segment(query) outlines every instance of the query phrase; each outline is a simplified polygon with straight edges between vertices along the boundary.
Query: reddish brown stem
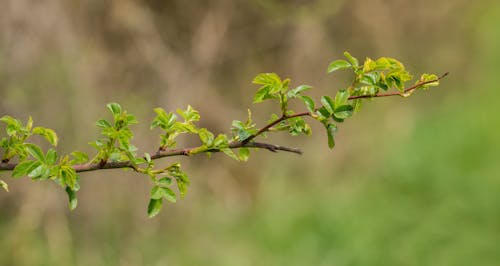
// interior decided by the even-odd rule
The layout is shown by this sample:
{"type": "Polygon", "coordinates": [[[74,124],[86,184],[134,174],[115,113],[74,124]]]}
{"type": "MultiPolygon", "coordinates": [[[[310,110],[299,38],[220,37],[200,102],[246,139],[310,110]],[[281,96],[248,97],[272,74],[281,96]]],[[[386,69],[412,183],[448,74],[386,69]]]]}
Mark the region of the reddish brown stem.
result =
{"type": "MultiPolygon", "coordinates": [[[[122,162],[118,162],[94,163],[72,165],[77,172],[85,172],[98,170],[103,169],[131,168],[135,166],[129,161],[124,161],[122,162]]],[[[228,147],[232,149],[247,147],[245,148],[265,149],[272,152],[283,151],[299,154],[303,154],[301,150],[296,148],[292,148],[266,143],[256,142],[248,143],[244,144],[240,142],[232,144],[228,147]]],[[[200,147],[190,147],[192,148],[176,149],[170,150],[158,151],[150,157],[154,160],[167,157],[186,155],[184,156],[193,155],[192,152],[200,147]]],[[[11,171],[18,165],[14,163],[0,163],[0,170],[4,170],[11,171]]],[[[208,152],[219,152],[222,150],[216,149],[212,149],[201,152],[203,153],[208,152]]]]}

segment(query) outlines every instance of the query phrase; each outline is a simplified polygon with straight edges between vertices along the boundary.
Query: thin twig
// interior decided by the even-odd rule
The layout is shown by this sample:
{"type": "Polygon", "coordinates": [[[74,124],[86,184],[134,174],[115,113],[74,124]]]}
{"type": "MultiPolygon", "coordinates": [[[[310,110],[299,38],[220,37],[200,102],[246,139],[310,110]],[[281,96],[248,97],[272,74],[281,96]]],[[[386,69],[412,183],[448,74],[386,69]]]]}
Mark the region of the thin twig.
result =
{"type": "MultiPolygon", "coordinates": [[[[401,96],[418,88],[424,85],[431,83],[436,82],[442,79],[447,76],[450,72],[447,72],[442,75],[436,79],[428,81],[421,82],[407,88],[402,92],[382,93],[374,95],[349,96],[348,100],[367,98],[389,97],[390,96],[401,96]]],[[[292,118],[306,116],[312,116],[312,112],[303,112],[290,115],[283,115],[279,118],[268,124],[260,129],[254,134],[242,141],[243,144],[249,143],[258,136],[266,132],[271,128],[281,122],[292,118]]],[[[315,109],[316,112],[319,109],[315,109]]]]}
{"type": "Polygon", "coordinates": [[[428,81],[418,83],[412,86],[407,88],[402,92],[397,91],[397,92],[386,93],[382,93],[374,95],[369,95],[353,96],[349,97],[349,100],[367,98],[385,97],[392,96],[401,96],[418,88],[424,85],[431,83],[436,82],[447,76],[450,72],[447,72],[442,75],[436,79],[428,81]]]}

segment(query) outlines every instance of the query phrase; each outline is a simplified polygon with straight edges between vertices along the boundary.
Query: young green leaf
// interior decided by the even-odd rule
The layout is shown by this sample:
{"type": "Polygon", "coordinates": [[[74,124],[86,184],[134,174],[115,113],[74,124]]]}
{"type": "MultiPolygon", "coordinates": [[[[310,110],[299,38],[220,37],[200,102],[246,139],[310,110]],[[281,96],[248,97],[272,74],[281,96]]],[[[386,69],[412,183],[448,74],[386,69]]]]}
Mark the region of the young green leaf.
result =
{"type": "Polygon", "coordinates": [[[175,194],[170,188],[162,186],[154,186],[151,191],[150,196],[151,199],[159,199],[164,198],[172,202],[176,202],[176,196],[175,194]]]}
{"type": "Polygon", "coordinates": [[[239,161],[239,157],[235,155],[233,151],[229,148],[224,148],[220,149],[222,152],[231,158],[236,160],[239,161]]]}
{"type": "Polygon", "coordinates": [[[335,109],[338,107],[346,104],[350,96],[348,91],[346,90],[339,90],[336,95],[335,98],[335,104],[334,102],[335,109]]]}
{"type": "Polygon", "coordinates": [[[170,186],[172,183],[172,179],[168,177],[165,177],[161,178],[156,182],[158,186],[170,186]]]}
{"type": "Polygon", "coordinates": [[[177,179],[177,185],[180,195],[181,198],[185,197],[189,183],[179,179],[177,179]]]}
{"type": "Polygon", "coordinates": [[[243,147],[239,149],[238,154],[239,160],[246,162],[248,160],[250,152],[248,148],[244,147],[243,147]]]}
{"type": "Polygon", "coordinates": [[[73,190],[68,186],[66,186],[65,190],[68,196],[69,204],[69,206],[70,210],[74,210],[77,206],[77,201],[76,192],[73,190]]]}
{"type": "Polygon", "coordinates": [[[253,103],[259,103],[268,98],[270,98],[269,95],[269,87],[264,87],[264,86],[260,88],[256,93],[253,100],[253,103]]]}
{"type": "Polygon", "coordinates": [[[420,88],[424,90],[434,86],[438,86],[439,84],[438,76],[434,74],[422,74],[420,78],[415,84],[421,83],[422,82],[426,82],[436,80],[433,82],[431,82],[421,86],[420,88]]]}
{"type": "Polygon", "coordinates": [[[328,96],[323,96],[321,99],[321,101],[323,105],[326,109],[330,115],[333,114],[335,107],[334,101],[328,96]]]}
{"type": "Polygon", "coordinates": [[[282,81],[281,82],[281,78],[275,73],[262,73],[254,77],[253,84],[262,85],[258,90],[254,97],[254,103],[258,103],[264,101],[262,100],[273,98],[277,98],[278,92],[286,90],[288,86],[288,80],[282,81]]]}
{"type": "Polygon", "coordinates": [[[238,136],[238,140],[241,141],[243,141],[252,135],[252,134],[251,130],[247,129],[246,125],[242,122],[238,120],[233,120],[232,125],[231,131],[232,131],[238,136]]]}
{"type": "Polygon", "coordinates": [[[46,158],[46,163],[49,165],[54,165],[56,163],[57,157],[57,153],[54,149],[50,149],[47,151],[46,158]]]}
{"type": "Polygon", "coordinates": [[[1,117],[0,120],[8,125],[14,125],[18,128],[21,128],[22,126],[22,122],[8,115],[5,115],[1,117]]]}
{"type": "Polygon", "coordinates": [[[363,68],[363,72],[366,73],[370,72],[376,69],[377,67],[377,63],[371,59],[367,57],[364,63],[363,68]]]}
{"type": "Polygon", "coordinates": [[[211,147],[214,141],[214,137],[213,133],[212,133],[205,128],[202,128],[198,130],[198,133],[199,137],[203,144],[207,146],[207,147],[211,147]]]}
{"type": "Polygon", "coordinates": [[[58,142],[58,138],[57,135],[54,130],[46,128],[40,127],[35,127],[32,132],[34,134],[39,135],[45,138],[51,145],[56,146],[57,146],[58,142]]]}
{"type": "Polygon", "coordinates": [[[311,97],[307,96],[303,95],[305,96],[299,96],[299,100],[300,99],[303,101],[307,108],[309,112],[314,113],[315,109],[315,105],[314,101],[311,97]]]}
{"type": "Polygon", "coordinates": [[[333,149],[335,145],[334,137],[335,131],[336,133],[337,128],[335,124],[325,124],[325,126],[327,133],[328,141],[328,145],[330,149],[333,149]]]}
{"type": "Polygon", "coordinates": [[[176,200],[176,195],[170,188],[166,187],[162,187],[163,193],[163,195],[162,196],[169,201],[173,203],[175,203],[177,199],[176,200]]]}
{"type": "Polygon", "coordinates": [[[330,63],[328,67],[327,72],[330,73],[340,69],[345,69],[350,68],[352,67],[351,63],[348,62],[344,60],[339,59],[341,60],[336,60],[330,63]]]}
{"type": "Polygon", "coordinates": [[[162,207],[162,198],[158,199],[154,199],[152,197],[149,202],[147,211],[149,219],[157,215],[160,211],[162,207]]]}
{"type": "Polygon", "coordinates": [[[45,156],[42,151],[37,145],[29,143],[26,143],[25,146],[27,152],[36,159],[41,162],[45,162],[45,156]]]}
{"type": "Polygon", "coordinates": [[[117,116],[121,115],[122,111],[122,110],[121,106],[117,103],[111,103],[107,104],[107,107],[111,112],[115,118],[115,120],[117,116]]]}
{"type": "Polygon", "coordinates": [[[14,168],[14,169],[12,173],[12,177],[15,178],[26,176],[37,167],[40,165],[40,162],[36,161],[26,160],[21,162],[14,168]]]}
{"type": "Polygon", "coordinates": [[[333,114],[336,118],[341,119],[345,119],[351,116],[352,116],[354,108],[350,105],[343,105],[336,108],[334,114],[333,114]]]}
{"type": "Polygon", "coordinates": [[[199,121],[200,117],[199,113],[197,110],[193,109],[191,105],[188,105],[186,110],[177,109],[177,113],[182,116],[186,123],[187,122],[192,122],[199,121]]]}
{"type": "Polygon", "coordinates": [[[321,120],[325,120],[329,119],[332,114],[333,113],[331,113],[327,110],[325,106],[324,106],[320,108],[315,112],[318,114],[320,122],[321,120]]]}
{"type": "Polygon", "coordinates": [[[349,52],[346,51],[345,50],[344,55],[348,60],[352,66],[357,67],[359,66],[359,62],[357,58],[353,57],[349,52]]]}
{"type": "Polygon", "coordinates": [[[137,124],[138,122],[135,116],[135,115],[130,114],[126,114],[125,119],[128,125],[130,125],[137,124]]]}
{"type": "Polygon", "coordinates": [[[313,86],[305,85],[301,85],[291,90],[287,93],[287,96],[290,98],[294,98],[298,96],[303,92],[311,89],[312,87],[313,86]]]}

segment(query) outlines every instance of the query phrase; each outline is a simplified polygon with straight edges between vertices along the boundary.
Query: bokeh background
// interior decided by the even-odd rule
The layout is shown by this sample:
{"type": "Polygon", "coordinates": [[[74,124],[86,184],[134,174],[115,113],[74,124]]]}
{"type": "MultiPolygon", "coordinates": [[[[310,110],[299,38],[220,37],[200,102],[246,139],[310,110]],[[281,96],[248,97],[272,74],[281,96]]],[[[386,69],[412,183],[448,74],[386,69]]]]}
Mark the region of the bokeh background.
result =
{"type": "Polygon", "coordinates": [[[304,156],[283,153],[255,152],[248,163],[235,162],[221,155],[178,158],[193,181],[186,198],[165,206],[161,214],[152,220],[145,217],[150,185],[147,177],[118,170],[83,173],[78,208],[70,213],[64,191],[52,183],[8,178],[8,173],[0,173],[10,186],[10,193],[0,191],[0,265],[500,265],[500,133],[498,72],[500,68],[500,1],[444,0],[440,1],[360,0],[209,0],[205,1],[163,0],[135,1],[4,0],[0,2],[0,115],[8,114],[26,120],[31,113],[36,124],[56,129],[60,136],[60,152],[79,150],[94,152],[87,144],[98,136],[95,120],[110,117],[104,105],[114,100],[139,117],[134,142],[144,152],[156,149],[159,132],[148,130],[155,106],[171,110],[191,104],[202,114],[201,125],[217,132],[227,132],[233,119],[245,120],[247,108],[253,108],[255,120],[262,125],[276,106],[266,103],[253,107],[251,101],[256,88],[250,82],[258,72],[274,72],[292,79],[293,84],[311,84],[315,99],[347,86],[348,74],[325,75],[327,64],[347,50],[359,58],[386,56],[398,58],[415,74],[452,72],[438,88],[405,99],[393,97],[367,103],[354,118],[341,125],[334,151],[329,151],[322,128],[314,124],[312,137],[273,136],[269,141],[303,148],[304,156]]]}

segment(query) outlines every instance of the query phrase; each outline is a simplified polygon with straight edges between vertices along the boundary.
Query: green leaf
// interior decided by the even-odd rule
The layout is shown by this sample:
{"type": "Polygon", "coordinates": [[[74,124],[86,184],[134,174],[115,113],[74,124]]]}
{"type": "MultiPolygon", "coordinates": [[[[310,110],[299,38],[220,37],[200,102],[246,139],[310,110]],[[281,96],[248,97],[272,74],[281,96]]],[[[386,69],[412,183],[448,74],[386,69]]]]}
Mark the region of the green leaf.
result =
{"type": "Polygon", "coordinates": [[[150,197],[153,199],[158,199],[162,198],[162,193],[159,186],[155,186],[153,187],[152,188],[150,193],[150,197]]]}
{"type": "Polygon", "coordinates": [[[377,69],[387,69],[391,67],[391,62],[388,58],[384,57],[382,57],[376,60],[377,69]]]}
{"type": "Polygon", "coordinates": [[[157,185],[160,186],[170,186],[172,183],[172,179],[168,177],[164,177],[157,180],[157,185]]]}
{"type": "Polygon", "coordinates": [[[9,192],[8,184],[2,180],[0,180],[0,187],[2,187],[5,191],[9,192]]]}
{"type": "Polygon", "coordinates": [[[264,99],[269,98],[269,88],[267,87],[261,87],[256,93],[253,100],[253,103],[259,103],[263,101],[264,99]]]}
{"type": "Polygon", "coordinates": [[[311,97],[307,96],[300,96],[299,99],[301,99],[304,103],[306,106],[309,112],[314,113],[315,109],[315,105],[314,101],[311,97]]]}
{"type": "Polygon", "coordinates": [[[198,134],[202,143],[206,145],[207,147],[211,147],[214,141],[214,137],[213,133],[212,133],[205,128],[202,128],[198,130],[198,134]]]}
{"type": "Polygon", "coordinates": [[[196,110],[191,107],[193,106],[188,105],[187,109],[184,111],[180,109],[177,109],[177,112],[183,117],[186,122],[190,122],[199,121],[200,117],[199,112],[196,110]]]}
{"type": "Polygon", "coordinates": [[[160,108],[155,108],[154,110],[157,114],[151,125],[151,129],[158,127],[159,127],[164,130],[168,130],[171,129],[175,122],[177,118],[177,116],[171,112],[167,114],[164,109],[160,108]]]}
{"type": "Polygon", "coordinates": [[[176,195],[171,189],[166,187],[162,187],[163,193],[163,197],[169,201],[175,203],[177,199],[176,200],[176,195]]]}
{"type": "Polygon", "coordinates": [[[330,115],[333,114],[335,107],[334,101],[328,96],[323,96],[321,99],[321,101],[323,105],[326,109],[330,115]]]}
{"type": "Polygon", "coordinates": [[[334,116],[339,119],[345,119],[351,116],[352,116],[354,108],[350,105],[344,105],[340,106],[335,109],[334,116]]]}
{"type": "Polygon", "coordinates": [[[172,202],[176,202],[176,196],[175,194],[170,188],[161,186],[154,186],[151,191],[151,199],[159,199],[164,198],[172,202]]]}
{"type": "Polygon", "coordinates": [[[259,103],[266,99],[273,98],[278,98],[277,94],[281,91],[281,92],[286,90],[288,86],[289,80],[281,81],[281,78],[277,74],[273,73],[262,73],[254,77],[253,84],[262,85],[258,90],[254,97],[254,103],[259,103]]]}
{"type": "Polygon", "coordinates": [[[245,161],[245,163],[248,159],[250,154],[250,150],[248,148],[244,147],[240,148],[239,147],[238,156],[241,161],[245,161]]]}
{"type": "Polygon", "coordinates": [[[187,188],[189,184],[190,183],[187,183],[181,180],[177,179],[177,186],[179,190],[180,196],[181,198],[185,197],[186,191],[187,193],[187,188]]]}
{"type": "Polygon", "coordinates": [[[35,127],[32,132],[34,134],[36,134],[44,137],[51,145],[56,146],[57,146],[58,142],[58,138],[57,135],[54,130],[46,128],[40,127],[35,127]]]}
{"type": "Polygon", "coordinates": [[[324,107],[319,108],[316,112],[319,116],[320,120],[326,120],[333,114],[329,112],[326,108],[326,107],[322,106],[324,107]]]}
{"type": "Polygon", "coordinates": [[[312,86],[306,85],[301,85],[295,88],[296,89],[290,90],[287,94],[287,96],[290,98],[294,98],[298,96],[303,92],[312,88],[312,86]]]}
{"type": "Polygon", "coordinates": [[[31,116],[30,115],[26,124],[25,128],[29,133],[32,129],[33,123],[33,120],[31,116]]]}
{"type": "Polygon", "coordinates": [[[326,124],[325,127],[327,132],[328,140],[328,145],[330,149],[333,149],[335,145],[334,137],[335,131],[336,133],[337,128],[335,124],[326,124]]]}
{"type": "Polygon", "coordinates": [[[26,151],[36,159],[41,162],[45,162],[45,158],[44,154],[41,149],[37,145],[29,143],[26,143],[25,145],[26,151]]]}
{"type": "Polygon", "coordinates": [[[377,63],[371,59],[367,57],[364,63],[363,68],[363,72],[367,73],[376,69],[377,67],[377,63]]]}
{"type": "Polygon", "coordinates": [[[415,84],[417,84],[423,82],[434,81],[421,86],[420,88],[424,90],[428,89],[431,87],[438,86],[439,84],[438,76],[434,74],[422,74],[420,78],[415,84]]]}
{"type": "Polygon", "coordinates": [[[57,157],[57,153],[54,149],[50,149],[47,151],[46,158],[46,163],[49,165],[54,165],[56,163],[57,157]]]}
{"type": "Polygon", "coordinates": [[[213,142],[213,147],[217,148],[221,148],[228,147],[228,137],[224,134],[219,134],[215,139],[213,142]]]}
{"type": "Polygon", "coordinates": [[[108,105],[107,103],[107,108],[110,110],[114,117],[121,115],[122,111],[122,110],[121,106],[117,103],[109,103],[108,105]]]}
{"type": "Polygon", "coordinates": [[[50,169],[47,165],[43,164],[40,164],[40,165],[30,172],[30,173],[27,175],[33,179],[45,179],[49,177],[50,175],[50,169]]]}
{"type": "Polygon", "coordinates": [[[135,116],[131,114],[127,114],[126,117],[127,124],[130,125],[137,124],[138,122],[135,116]]]}
{"type": "Polygon", "coordinates": [[[344,55],[348,60],[351,64],[352,66],[357,67],[359,66],[359,63],[358,59],[357,59],[350,54],[350,53],[346,51],[345,50],[344,55]]]}
{"type": "Polygon", "coordinates": [[[252,135],[252,132],[248,129],[247,129],[245,124],[242,122],[238,120],[233,120],[231,130],[235,133],[236,133],[239,139],[239,141],[242,141],[246,139],[252,135]]]}
{"type": "Polygon", "coordinates": [[[363,74],[363,75],[360,80],[361,82],[362,83],[368,85],[374,85],[378,84],[380,79],[380,75],[379,72],[369,72],[371,73],[367,73],[363,74]]]}
{"type": "Polygon", "coordinates": [[[76,192],[73,190],[68,186],[66,186],[65,190],[68,196],[69,204],[69,206],[70,210],[74,210],[77,206],[77,203],[76,192]]]}
{"type": "Polygon", "coordinates": [[[162,207],[162,199],[155,199],[151,198],[149,202],[147,211],[149,219],[157,215],[160,211],[162,207]]]}
{"type": "Polygon", "coordinates": [[[341,69],[351,68],[352,67],[351,63],[348,62],[344,60],[335,60],[329,64],[327,72],[330,73],[335,71],[341,69]]]}
{"type": "Polygon", "coordinates": [[[71,189],[76,190],[78,186],[78,177],[75,170],[71,167],[66,165],[62,165],[60,169],[58,176],[59,176],[60,184],[69,186],[71,189]]]}
{"type": "Polygon", "coordinates": [[[346,90],[339,90],[336,95],[335,98],[335,105],[334,103],[335,108],[333,109],[335,109],[338,107],[346,104],[350,96],[348,91],[346,90]]]}
{"type": "Polygon", "coordinates": [[[252,83],[254,84],[261,85],[270,85],[275,87],[279,87],[282,83],[281,78],[275,73],[260,73],[254,78],[252,83]]]}
{"type": "Polygon", "coordinates": [[[232,150],[233,149],[227,148],[224,148],[220,149],[223,153],[235,160],[239,161],[239,157],[236,156],[232,150]]]}
{"type": "Polygon", "coordinates": [[[111,128],[113,127],[107,120],[101,119],[97,121],[96,124],[98,127],[103,128],[111,128]]]}
{"type": "Polygon", "coordinates": [[[10,116],[6,115],[5,115],[1,117],[0,120],[1,121],[13,127],[14,131],[17,131],[21,129],[22,125],[21,121],[10,116]]]}
{"type": "Polygon", "coordinates": [[[27,160],[19,163],[14,169],[12,173],[12,177],[15,178],[26,176],[37,167],[41,164],[40,163],[36,161],[27,160]],[[36,166],[36,167],[33,166],[37,165],[36,166]]]}

